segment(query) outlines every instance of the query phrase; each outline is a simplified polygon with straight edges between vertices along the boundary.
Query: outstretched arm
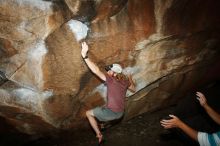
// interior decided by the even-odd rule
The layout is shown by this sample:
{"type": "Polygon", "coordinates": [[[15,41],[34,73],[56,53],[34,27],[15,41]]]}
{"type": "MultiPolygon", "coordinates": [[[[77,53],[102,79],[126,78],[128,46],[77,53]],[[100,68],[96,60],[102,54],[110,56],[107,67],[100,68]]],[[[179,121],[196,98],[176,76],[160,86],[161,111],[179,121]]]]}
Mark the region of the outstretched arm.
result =
{"type": "Polygon", "coordinates": [[[173,119],[167,120],[161,120],[160,122],[162,126],[166,129],[175,128],[179,128],[189,136],[193,139],[197,141],[199,140],[197,138],[198,132],[187,125],[183,122],[177,117],[173,115],[168,115],[173,119]]]}
{"type": "Polygon", "coordinates": [[[133,80],[131,75],[129,73],[128,77],[130,84],[130,86],[128,88],[130,91],[134,93],[136,91],[135,84],[134,80],[133,80]]]}
{"type": "Polygon", "coordinates": [[[199,101],[201,106],[205,109],[208,114],[216,123],[220,125],[220,114],[219,114],[211,108],[208,104],[205,96],[200,92],[196,92],[196,94],[198,97],[197,98],[199,101]]]}
{"type": "Polygon", "coordinates": [[[89,49],[87,44],[85,43],[87,42],[82,42],[82,48],[81,53],[82,57],[91,71],[95,74],[101,79],[104,81],[106,81],[106,77],[103,72],[101,72],[97,65],[90,60],[87,55],[88,51],[88,49],[89,49]]]}

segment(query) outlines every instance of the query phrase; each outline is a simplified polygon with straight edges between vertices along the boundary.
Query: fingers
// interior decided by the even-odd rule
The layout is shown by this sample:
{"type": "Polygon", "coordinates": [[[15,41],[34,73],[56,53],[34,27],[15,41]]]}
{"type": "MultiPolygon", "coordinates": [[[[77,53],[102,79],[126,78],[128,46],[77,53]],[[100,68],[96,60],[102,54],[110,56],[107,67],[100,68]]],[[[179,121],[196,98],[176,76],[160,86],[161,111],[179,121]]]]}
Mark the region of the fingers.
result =
{"type": "Polygon", "coordinates": [[[197,99],[200,100],[204,99],[204,95],[200,92],[196,92],[197,97],[198,95],[197,99]]]}
{"type": "Polygon", "coordinates": [[[84,46],[88,46],[86,42],[82,42],[81,45],[84,46]]]}
{"type": "Polygon", "coordinates": [[[82,51],[84,54],[87,53],[89,48],[88,47],[87,43],[85,42],[83,42],[81,43],[82,51]]]}
{"type": "Polygon", "coordinates": [[[173,123],[173,119],[167,119],[169,120],[164,119],[160,121],[160,123],[165,124],[169,124],[173,123]]]}
{"type": "Polygon", "coordinates": [[[200,92],[196,92],[196,95],[201,98],[205,98],[204,94],[203,94],[200,92]]]}
{"type": "Polygon", "coordinates": [[[166,129],[173,128],[174,126],[170,120],[162,120],[161,122],[160,120],[161,126],[162,126],[166,129]]]}
{"type": "Polygon", "coordinates": [[[205,101],[204,98],[200,97],[195,98],[200,101],[198,102],[204,102],[205,101]]]}
{"type": "Polygon", "coordinates": [[[83,48],[87,46],[86,42],[83,42],[81,43],[82,47],[83,48]]]}
{"type": "Polygon", "coordinates": [[[165,129],[177,127],[179,122],[179,121],[178,117],[175,116],[170,114],[170,115],[168,116],[172,118],[168,120],[164,119],[160,121],[162,127],[163,126],[165,129]]]}
{"type": "Polygon", "coordinates": [[[175,128],[171,125],[163,124],[160,125],[162,126],[166,129],[175,128]]]}
{"type": "Polygon", "coordinates": [[[171,117],[175,119],[176,117],[177,119],[177,117],[173,115],[168,115],[171,117]]]}
{"type": "Polygon", "coordinates": [[[173,123],[172,120],[173,119],[169,120],[161,120],[160,123],[163,124],[169,124],[173,123]]]}
{"type": "Polygon", "coordinates": [[[88,51],[88,44],[87,46],[86,42],[82,42],[81,44],[82,50],[81,49],[81,54],[83,58],[85,57],[88,51]]]}
{"type": "Polygon", "coordinates": [[[197,97],[198,95],[197,100],[200,102],[201,106],[202,106],[206,105],[206,99],[204,95],[200,92],[196,92],[197,97]]]}
{"type": "Polygon", "coordinates": [[[196,92],[196,95],[199,97],[202,95],[201,92],[196,92]]]}

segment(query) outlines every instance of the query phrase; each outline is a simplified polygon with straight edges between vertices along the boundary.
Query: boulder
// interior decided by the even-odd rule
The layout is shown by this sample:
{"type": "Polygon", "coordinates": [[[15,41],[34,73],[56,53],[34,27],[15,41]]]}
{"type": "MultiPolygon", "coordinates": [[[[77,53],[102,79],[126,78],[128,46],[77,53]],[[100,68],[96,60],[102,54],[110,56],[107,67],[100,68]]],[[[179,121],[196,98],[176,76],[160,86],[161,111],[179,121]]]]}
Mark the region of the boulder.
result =
{"type": "Polygon", "coordinates": [[[38,134],[50,134],[65,129],[88,128],[88,123],[85,117],[86,110],[105,104],[106,98],[106,87],[88,68],[81,56],[81,42],[86,41],[90,47],[89,56],[104,72],[104,66],[117,62],[122,65],[124,74],[132,74],[135,81],[137,90],[135,93],[127,92],[126,105],[124,120],[127,120],[142,113],[157,110],[176,103],[180,98],[184,98],[187,92],[197,87],[219,78],[219,51],[220,43],[218,11],[220,4],[218,0],[211,1],[169,0],[165,1],[157,0],[144,0],[140,1],[132,0],[92,0],[86,1],[74,0],[57,1],[33,0],[1,0],[0,5],[0,95],[0,116],[11,125],[21,132],[33,135],[38,134]]]}

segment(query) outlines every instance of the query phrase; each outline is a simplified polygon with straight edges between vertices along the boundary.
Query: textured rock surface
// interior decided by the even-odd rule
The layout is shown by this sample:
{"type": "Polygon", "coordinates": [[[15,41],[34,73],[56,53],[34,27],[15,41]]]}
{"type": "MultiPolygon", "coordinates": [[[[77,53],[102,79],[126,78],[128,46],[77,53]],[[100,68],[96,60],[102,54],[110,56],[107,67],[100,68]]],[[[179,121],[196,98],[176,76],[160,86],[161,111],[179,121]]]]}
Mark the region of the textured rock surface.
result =
{"type": "Polygon", "coordinates": [[[220,3],[216,0],[212,1],[168,0],[164,1],[158,0],[144,0],[140,1],[130,0],[92,0],[84,1],[78,0],[74,1],[68,0],[63,1],[5,0],[0,0],[0,7],[0,106],[0,115],[19,130],[29,134],[42,134],[68,128],[81,128],[88,124],[85,118],[85,111],[95,106],[104,104],[105,100],[106,88],[87,68],[80,55],[80,40],[85,38],[91,48],[89,54],[90,58],[102,68],[106,65],[116,62],[121,63],[125,69],[124,73],[132,73],[137,85],[137,90],[136,94],[127,93],[127,101],[125,119],[128,119],[144,112],[155,110],[169,105],[176,102],[180,98],[189,90],[214,79],[219,78],[219,56],[220,38],[219,15],[218,10],[220,3]]]}

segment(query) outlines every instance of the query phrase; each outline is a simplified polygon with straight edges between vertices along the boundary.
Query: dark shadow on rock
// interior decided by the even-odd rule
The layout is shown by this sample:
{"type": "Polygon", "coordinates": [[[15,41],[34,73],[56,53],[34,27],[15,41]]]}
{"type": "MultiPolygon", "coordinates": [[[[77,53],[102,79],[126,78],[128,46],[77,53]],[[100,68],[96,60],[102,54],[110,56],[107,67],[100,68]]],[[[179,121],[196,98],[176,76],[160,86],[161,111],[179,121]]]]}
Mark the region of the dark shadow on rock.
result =
{"type": "Polygon", "coordinates": [[[0,70],[0,86],[4,84],[4,83],[8,81],[7,77],[6,77],[4,72],[0,70]]]}

